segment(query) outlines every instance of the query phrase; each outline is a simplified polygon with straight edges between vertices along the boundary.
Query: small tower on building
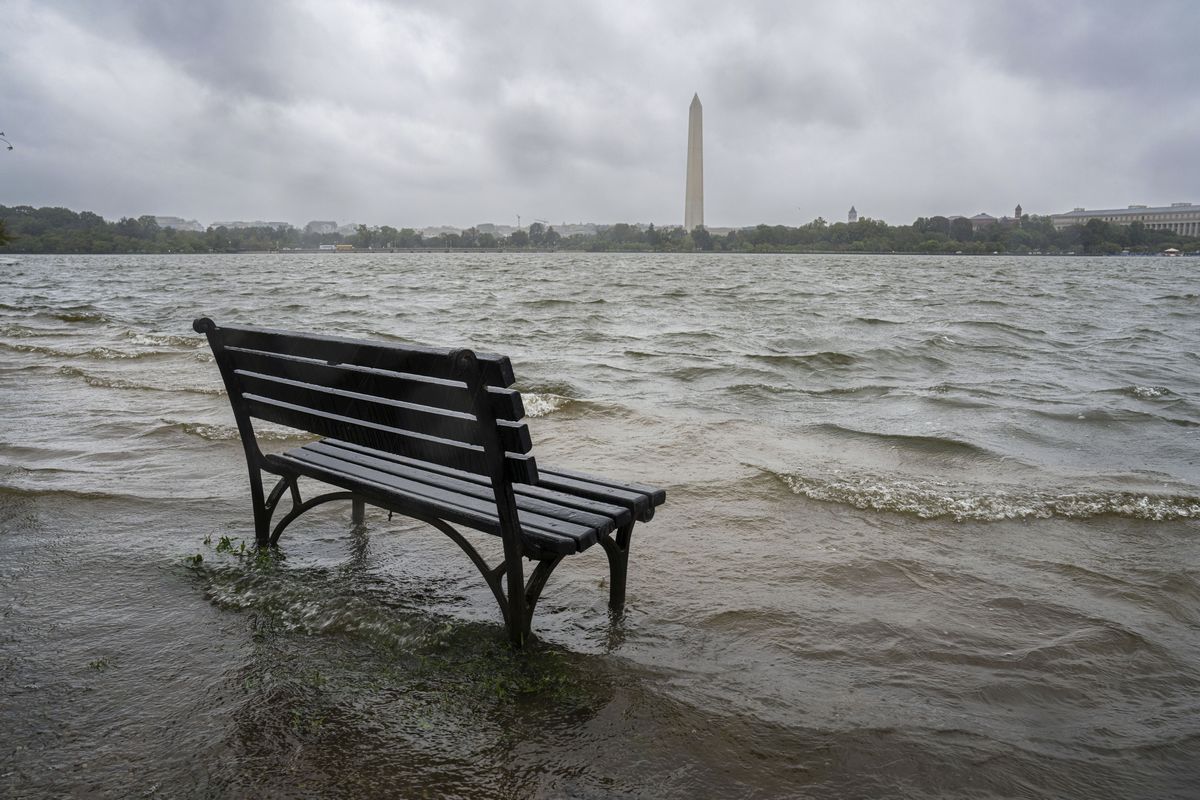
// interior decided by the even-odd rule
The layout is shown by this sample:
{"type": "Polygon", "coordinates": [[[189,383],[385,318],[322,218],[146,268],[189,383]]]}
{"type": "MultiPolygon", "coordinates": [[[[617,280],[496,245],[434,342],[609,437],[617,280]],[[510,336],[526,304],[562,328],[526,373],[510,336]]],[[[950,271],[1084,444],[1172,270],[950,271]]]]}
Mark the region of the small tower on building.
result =
{"type": "Polygon", "coordinates": [[[858,213],[853,204],[848,213],[848,223],[854,223],[858,221],[858,213]]]}
{"type": "Polygon", "coordinates": [[[1022,208],[1020,204],[1017,204],[1015,208],[1015,214],[1016,226],[1019,227],[1021,226],[1022,214],[1022,208]]]}

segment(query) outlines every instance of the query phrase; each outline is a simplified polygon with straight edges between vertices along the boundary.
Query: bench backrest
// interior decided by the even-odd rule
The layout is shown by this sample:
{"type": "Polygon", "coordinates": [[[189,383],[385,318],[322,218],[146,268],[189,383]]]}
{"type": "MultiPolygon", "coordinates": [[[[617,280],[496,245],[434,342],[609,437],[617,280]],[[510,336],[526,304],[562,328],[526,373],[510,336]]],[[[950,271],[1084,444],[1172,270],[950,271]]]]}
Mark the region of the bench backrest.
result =
{"type": "Polygon", "coordinates": [[[508,357],[453,350],[389,344],[250,327],[219,327],[209,318],[194,321],[194,330],[206,334],[225,383],[246,450],[262,460],[251,417],[421,461],[512,482],[537,483],[537,473],[520,393],[510,388],[515,379],[508,357]]]}

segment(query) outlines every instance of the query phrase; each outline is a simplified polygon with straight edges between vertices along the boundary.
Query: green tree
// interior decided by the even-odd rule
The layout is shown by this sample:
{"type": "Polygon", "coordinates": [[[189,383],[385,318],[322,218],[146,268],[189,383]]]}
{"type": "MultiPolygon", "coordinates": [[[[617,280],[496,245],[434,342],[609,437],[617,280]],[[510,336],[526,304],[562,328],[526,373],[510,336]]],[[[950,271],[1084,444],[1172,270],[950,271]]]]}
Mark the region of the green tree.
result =
{"type": "Polygon", "coordinates": [[[351,244],[360,249],[368,249],[373,245],[375,238],[374,233],[364,224],[360,224],[356,227],[355,232],[352,236],[348,237],[351,244]]]}
{"type": "Polygon", "coordinates": [[[545,233],[545,226],[539,222],[534,222],[529,227],[528,234],[530,243],[534,246],[542,246],[545,233]]]}
{"type": "Polygon", "coordinates": [[[400,231],[391,226],[385,225],[381,225],[376,234],[376,240],[379,246],[391,248],[397,246],[400,239],[400,231]]]}
{"type": "Polygon", "coordinates": [[[12,240],[12,236],[7,233],[6,227],[4,221],[0,219],[0,246],[6,245],[12,240]]]}
{"type": "Polygon", "coordinates": [[[966,242],[971,240],[973,236],[973,227],[970,220],[964,217],[958,217],[950,222],[949,231],[949,235],[954,239],[960,242],[966,242]]]}
{"type": "Polygon", "coordinates": [[[1108,222],[1094,218],[1089,220],[1083,227],[1080,242],[1087,253],[1102,252],[1104,243],[1111,239],[1108,222]]]}

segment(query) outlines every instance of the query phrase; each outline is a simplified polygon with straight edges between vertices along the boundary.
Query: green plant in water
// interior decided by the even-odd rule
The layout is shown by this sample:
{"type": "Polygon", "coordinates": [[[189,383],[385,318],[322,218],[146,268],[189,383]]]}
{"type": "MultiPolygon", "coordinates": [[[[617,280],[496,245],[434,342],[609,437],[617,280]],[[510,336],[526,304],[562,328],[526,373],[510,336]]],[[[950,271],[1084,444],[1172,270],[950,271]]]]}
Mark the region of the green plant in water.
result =
{"type": "Polygon", "coordinates": [[[189,564],[193,566],[197,566],[203,561],[203,557],[201,553],[197,553],[187,557],[185,559],[189,564]]]}
{"type": "Polygon", "coordinates": [[[306,733],[310,734],[318,732],[322,727],[325,720],[323,716],[312,716],[294,708],[291,712],[291,728],[298,733],[306,733]]]}
{"type": "Polygon", "coordinates": [[[89,662],[88,667],[97,671],[103,671],[107,669],[111,666],[110,662],[107,659],[101,658],[89,662]]]}

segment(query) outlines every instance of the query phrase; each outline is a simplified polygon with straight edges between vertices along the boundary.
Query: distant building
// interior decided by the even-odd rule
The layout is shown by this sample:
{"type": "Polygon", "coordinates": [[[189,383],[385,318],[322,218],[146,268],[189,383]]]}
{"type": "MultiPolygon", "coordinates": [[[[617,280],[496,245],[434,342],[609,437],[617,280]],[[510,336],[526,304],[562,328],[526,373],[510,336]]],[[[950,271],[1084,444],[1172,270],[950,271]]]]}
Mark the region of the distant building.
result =
{"type": "Polygon", "coordinates": [[[180,217],[174,216],[154,216],[155,221],[160,228],[169,228],[178,230],[202,232],[206,229],[196,220],[186,220],[180,217]]]}
{"type": "Polygon", "coordinates": [[[420,232],[424,238],[431,238],[447,234],[459,234],[463,231],[459,228],[448,226],[431,226],[422,229],[420,232]]]}
{"type": "Polygon", "coordinates": [[[240,221],[212,222],[212,228],[224,227],[230,229],[269,228],[280,230],[292,227],[290,223],[278,221],[266,221],[257,220],[253,221],[240,221]]]}
{"type": "Polygon", "coordinates": [[[598,225],[594,223],[569,223],[564,222],[553,226],[556,232],[565,237],[579,234],[587,236],[594,236],[598,230],[598,225]]]}
{"type": "Polygon", "coordinates": [[[852,205],[848,213],[847,219],[848,223],[856,223],[858,220],[858,213],[853,205],[852,205]]]}
{"type": "Polygon", "coordinates": [[[1068,213],[1052,215],[1051,220],[1055,229],[1060,230],[1076,225],[1083,225],[1094,218],[1114,224],[1129,225],[1135,222],[1141,222],[1148,228],[1158,230],[1168,230],[1178,234],[1193,236],[1200,236],[1200,205],[1181,202],[1155,208],[1144,205],[1131,205],[1124,209],[1085,210],[1079,207],[1068,213]]]}
{"type": "Polygon", "coordinates": [[[998,221],[996,217],[986,213],[980,213],[970,218],[973,231],[978,231],[996,224],[998,221]]]}
{"type": "Polygon", "coordinates": [[[314,220],[307,223],[304,229],[305,233],[312,234],[332,234],[337,232],[338,228],[336,221],[324,221],[314,220]]]}

